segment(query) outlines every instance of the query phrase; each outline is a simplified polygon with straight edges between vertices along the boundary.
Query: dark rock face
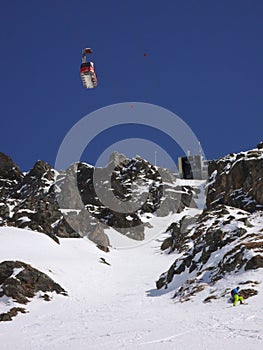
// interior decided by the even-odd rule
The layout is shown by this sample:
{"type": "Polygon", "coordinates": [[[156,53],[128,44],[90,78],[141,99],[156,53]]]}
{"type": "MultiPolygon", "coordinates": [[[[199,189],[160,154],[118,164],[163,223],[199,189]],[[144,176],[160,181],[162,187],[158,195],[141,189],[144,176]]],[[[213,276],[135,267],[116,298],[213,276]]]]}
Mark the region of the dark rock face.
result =
{"type": "Polygon", "coordinates": [[[179,222],[173,223],[169,226],[166,232],[170,232],[170,237],[166,238],[163,242],[161,246],[161,250],[166,250],[169,254],[175,251],[177,251],[180,253],[187,249],[187,243],[189,243],[189,241],[187,237],[187,227],[195,222],[197,220],[194,218],[189,216],[189,217],[184,216],[179,222]]]}
{"type": "Polygon", "coordinates": [[[260,143],[257,149],[237,154],[231,154],[216,161],[210,162],[208,170],[210,178],[208,186],[208,191],[206,204],[208,208],[211,208],[218,204],[223,204],[236,207],[251,212],[263,209],[263,148],[261,147],[262,143],[260,143]]]}
{"type": "Polygon", "coordinates": [[[244,289],[240,290],[240,293],[239,294],[245,299],[247,299],[258,294],[257,290],[250,288],[246,288],[248,289],[244,289]]]}
{"type": "MultiPolygon", "coordinates": [[[[58,294],[67,295],[66,291],[58,284],[53,281],[50,277],[27,264],[19,261],[5,261],[0,264],[0,297],[4,296],[20,304],[26,304],[38,293],[44,300],[49,301],[51,297],[45,293],[51,292],[55,292],[58,294]]],[[[24,313],[27,311],[23,308],[15,307],[9,310],[8,312],[0,314],[0,321],[10,321],[20,312],[24,313]]]]}
{"type": "Polygon", "coordinates": [[[55,171],[46,163],[42,161],[38,161],[28,174],[22,174],[17,166],[13,164],[9,157],[2,155],[2,168],[4,171],[0,172],[0,192],[1,196],[0,215],[0,225],[14,226],[20,228],[25,228],[34,230],[45,233],[58,242],[58,238],[54,236],[53,223],[61,219],[62,215],[57,204],[53,187],[56,178],[55,171]],[[10,176],[10,178],[6,178],[5,185],[1,187],[1,174],[6,177],[10,176]],[[11,180],[14,176],[15,171],[15,179],[11,180]],[[11,166],[13,170],[8,170],[11,166]],[[8,190],[6,183],[8,183],[8,190]]]}
{"type": "Polygon", "coordinates": [[[14,163],[10,157],[1,152],[0,153],[0,174],[1,178],[15,181],[20,181],[23,176],[18,166],[14,163]]]}
{"type": "Polygon", "coordinates": [[[19,168],[12,160],[12,159],[3,153],[0,152],[0,196],[4,197],[8,195],[9,191],[18,183],[22,180],[23,176],[23,175],[19,168]]]}
{"type": "Polygon", "coordinates": [[[38,161],[30,171],[25,175],[23,177],[19,183],[14,189],[11,193],[11,197],[19,199],[25,199],[29,197],[36,196],[39,198],[44,197],[46,193],[50,190],[51,185],[54,181],[55,177],[55,173],[53,169],[52,169],[50,165],[42,161],[38,161]]]}
{"type": "MultiPolygon", "coordinates": [[[[245,267],[245,270],[249,270],[254,269],[263,268],[263,256],[258,254],[250,259],[247,263],[245,267]]],[[[261,251],[263,251],[263,244],[262,242],[258,242],[253,245],[255,247],[253,248],[257,248],[261,251]]]]}
{"type": "Polygon", "coordinates": [[[101,227],[99,231],[104,231],[105,227],[110,226],[133,240],[143,240],[146,223],[142,221],[142,215],[149,213],[154,213],[158,216],[165,216],[172,212],[180,212],[187,206],[195,207],[195,191],[192,187],[176,185],[176,177],[166,170],[156,168],[148,162],[139,157],[129,159],[115,152],[111,157],[110,162],[106,168],[96,168],[84,163],[78,163],[74,164],[64,171],[59,173],[52,169],[50,165],[42,161],[38,161],[28,173],[23,174],[9,156],[0,153],[0,194],[1,198],[0,211],[0,225],[5,225],[34,230],[47,234],[58,243],[60,237],[67,238],[88,236],[93,240],[103,249],[109,249],[110,243],[104,232],[100,232],[100,239],[103,244],[98,244],[98,235],[97,228],[101,227]],[[135,205],[135,210],[118,211],[128,203],[135,205]],[[107,198],[111,198],[109,203],[105,204],[98,195],[98,191],[107,198]]]}
{"type": "Polygon", "coordinates": [[[45,274],[35,269],[29,265],[19,261],[5,261],[0,264],[0,286],[1,288],[0,297],[4,295],[14,300],[19,303],[24,304],[28,303],[30,298],[34,297],[37,292],[56,292],[57,294],[61,294],[66,295],[66,291],[58,284],[45,274]]]}
{"type": "Polygon", "coordinates": [[[22,313],[26,313],[27,311],[26,312],[25,308],[18,307],[14,307],[9,310],[9,311],[5,313],[1,313],[0,316],[0,322],[3,321],[11,321],[13,318],[14,317],[20,312],[22,313]]]}

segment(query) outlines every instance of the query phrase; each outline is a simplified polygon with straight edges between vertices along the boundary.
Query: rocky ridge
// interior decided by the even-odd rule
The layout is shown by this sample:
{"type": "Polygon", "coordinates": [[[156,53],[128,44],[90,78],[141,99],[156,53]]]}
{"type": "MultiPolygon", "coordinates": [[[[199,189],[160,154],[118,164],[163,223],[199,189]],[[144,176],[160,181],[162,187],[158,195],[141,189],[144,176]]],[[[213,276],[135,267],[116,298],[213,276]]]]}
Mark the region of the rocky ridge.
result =
{"type": "Polygon", "coordinates": [[[33,230],[47,234],[59,244],[59,237],[80,237],[87,236],[98,244],[101,249],[108,251],[110,244],[109,239],[104,232],[105,225],[110,226],[134,240],[144,240],[144,227],[148,224],[141,217],[147,213],[155,213],[159,216],[165,216],[172,212],[180,212],[186,207],[195,207],[196,189],[189,186],[183,186],[177,185],[175,176],[166,170],[155,167],[138,156],[131,160],[117,153],[113,154],[106,168],[95,168],[82,162],[74,164],[64,171],[59,173],[46,163],[39,160],[28,173],[23,174],[11,158],[1,153],[0,158],[0,193],[1,197],[0,210],[0,225],[13,226],[33,230]],[[137,205],[137,209],[127,213],[114,210],[114,201],[118,201],[122,204],[132,202],[137,205]],[[103,204],[96,192],[98,191],[110,198],[113,192],[112,201],[109,206],[103,204]],[[96,171],[96,184],[92,177],[96,171]]]}
{"type": "Polygon", "coordinates": [[[258,210],[263,210],[263,143],[259,143],[256,149],[254,149],[236,154],[231,154],[209,163],[208,171],[210,176],[210,180],[208,184],[207,199],[206,203],[208,208],[212,208],[218,204],[223,204],[236,207],[251,212],[258,210]]]}
{"type": "Polygon", "coordinates": [[[167,286],[174,281],[175,289],[174,297],[180,301],[188,300],[193,293],[215,283],[226,275],[263,267],[263,213],[260,211],[252,214],[229,206],[220,205],[215,210],[206,210],[197,218],[195,223],[192,226],[190,217],[188,225],[183,218],[177,225],[172,224],[168,229],[169,237],[164,240],[161,248],[169,254],[176,252],[178,256],[174,263],[167,272],[161,275],[155,285],[159,289],[167,286]],[[180,276],[180,284],[176,283],[177,276],[180,276]],[[186,227],[181,227],[182,222],[186,227]]]}
{"type": "MultiPolygon", "coordinates": [[[[161,247],[166,254],[176,254],[175,261],[169,269],[160,276],[156,283],[157,289],[168,288],[174,290],[174,301],[187,301],[194,295],[209,286],[213,286],[223,278],[232,274],[241,274],[246,271],[263,268],[263,213],[262,209],[263,183],[263,146],[261,142],[256,149],[234,155],[229,155],[218,160],[210,162],[209,169],[209,178],[207,186],[207,207],[196,217],[184,217],[178,222],[173,223],[166,231],[161,247]]],[[[224,296],[230,291],[222,291],[214,295],[214,299],[224,296]]],[[[246,293],[245,297],[256,295],[256,291],[249,288],[246,293]]]]}

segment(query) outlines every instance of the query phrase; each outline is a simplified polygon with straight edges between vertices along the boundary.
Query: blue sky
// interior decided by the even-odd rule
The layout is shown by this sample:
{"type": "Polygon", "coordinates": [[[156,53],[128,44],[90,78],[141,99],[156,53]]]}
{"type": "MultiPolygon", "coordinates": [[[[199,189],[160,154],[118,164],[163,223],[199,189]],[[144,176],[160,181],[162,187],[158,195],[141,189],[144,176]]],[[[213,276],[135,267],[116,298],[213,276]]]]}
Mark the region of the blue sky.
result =
{"type": "MultiPolygon", "coordinates": [[[[65,1],[61,0],[31,1],[2,2],[0,16],[0,35],[1,53],[0,58],[1,128],[0,151],[10,155],[22,170],[29,170],[38,159],[42,159],[54,165],[57,152],[64,137],[74,124],[87,114],[108,105],[132,101],[151,103],[172,111],[185,121],[198,138],[208,159],[214,159],[229,153],[253,148],[262,140],[263,116],[263,2],[259,0],[189,0],[183,1],[127,0],[65,1]],[[95,63],[99,84],[95,90],[86,90],[82,87],[79,72],[82,47],[93,47],[92,59],[95,63]]],[[[93,154],[102,152],[105,142],[96,141],[96,153],[91,149],[85,153],[85,161],[94,162],[93,154]]],[[[108,138],[106,144],[114,144],[119,138],[119,131],[115,129],[103,135],[108,138]]],[[[124,140],[126,135],[122,129],[124,140]]]]}

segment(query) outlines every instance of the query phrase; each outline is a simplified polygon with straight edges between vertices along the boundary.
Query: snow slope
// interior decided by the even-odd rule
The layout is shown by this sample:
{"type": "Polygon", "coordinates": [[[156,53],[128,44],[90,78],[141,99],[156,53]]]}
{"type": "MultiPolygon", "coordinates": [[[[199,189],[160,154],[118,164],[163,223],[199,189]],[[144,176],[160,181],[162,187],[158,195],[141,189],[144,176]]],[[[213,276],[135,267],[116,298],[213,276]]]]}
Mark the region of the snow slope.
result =
{"type": "MultiPolygon", "coordinates": [[[[105,350],[124,349],[146,349],[219,350],[224,349],[253,350],[263,348],[263,289],[262,284],[257,285],[259,295],[248,299],[248,305],[232,307],[227,298],[218,299],[209,304],[205,304],[201,301],[212,292],[209,288],[197,295],[195,299],[185,303],[175,303],[172,299],[173,291],[169,289],[156,291],[155,281],[161,273],[169,267],[175,259],[175,254],[168,255],[160,252],[160,242],[156,240],[128,249],[114,249],[108,254],[97,249],[93,243],[85,239],[61,239],[61,245],[57,244],[46,235],[21,229],[2,227],[0,231],[0,261],[9,260],[21,260],[46,273],[68,291],[69,296],[55,295],[49,303],[35,297],[26,307],[29,313],[19,315],[10,322],[0,322],[0,350],[18,349],[23,350],[50,349],[54,350],[91,349],[105,350]],[[100,262],[100,257],[104,257],[111,265],[111,267],[100,262]]],[[[221,288],[233,287],[243,280],[263,281],[263,270],[258,270],[219,281],[221,288]]],[[[7,310],[6,300],[0,300],[0,313],[7,310]]]]}

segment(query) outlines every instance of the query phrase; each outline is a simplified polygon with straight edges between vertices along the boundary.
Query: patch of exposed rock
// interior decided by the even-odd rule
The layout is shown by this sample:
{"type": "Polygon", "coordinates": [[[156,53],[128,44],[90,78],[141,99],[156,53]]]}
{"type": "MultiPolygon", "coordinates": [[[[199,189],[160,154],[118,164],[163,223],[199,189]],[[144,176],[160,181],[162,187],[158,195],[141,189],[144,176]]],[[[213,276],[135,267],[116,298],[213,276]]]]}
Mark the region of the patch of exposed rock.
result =
{"type": "Polygon", "coordinates": [[[57,283],[52,280],[48,275],[39,271],[28,264],[18,261],[5,261],[0,264],[0,297],[6,296],[16,302],[21,304],[25,304],[29,302],[36,294],[41,293],[55,292],[59,294],[67,295],[66,291],[57,283]]]}
{"type": "Polygon", "coordinates": [[[4,198],[9,194],[10,190],[19,183],[23,179],[23,175],[16,163],[14,163],[12,159],[8,156],[1,152],[0,153],[0,196],[4,198]]]}
{"type": "Polygon", "coordinates": [[[12,321],[12,320],[19,312],[21,313],[25,313],[27,312],[25,308],[19,307],[15,307],[11,308],[8,312],[2,313],[0,315],[0,322],[3,321],[12,321]]]}
{"type": "Polygon", "coordinates": [[[162,249],[168,253],[175,252],[180,254],[168,271],[162,274],[156,283],[157,289],[166,288],[173,281],[176,287],[174,297],[181,301],[187,300],[193,295],[201,291],[208,285],[212,285],[225,276],[231,274],[253,269],[263,268],[263,247],[262,232],[260,228],[263,224],[263,212],[257,212],[253,214],[234,208],[229,207],[222,205],[218,205],[214,210],[204,210],[202,214],[194,220],[193,218],[183,218],[179,223],[175,223],[170,226],[168,230],[170,236],[165,239],[162,245],[162,249]]]}
{"type": "Polygon", "coordinates": [[[223,204],[236,207],[251,212],[263,209],[263,151],[262,142],[258,144],[257,148],[249,151],[236,154],[230,154],[227,156],[211,162],[209,163],[208,172],[210,177],[208,185],[207,199],[206,203],[208,208],[212,208],[218,204],[223,204]]]}

